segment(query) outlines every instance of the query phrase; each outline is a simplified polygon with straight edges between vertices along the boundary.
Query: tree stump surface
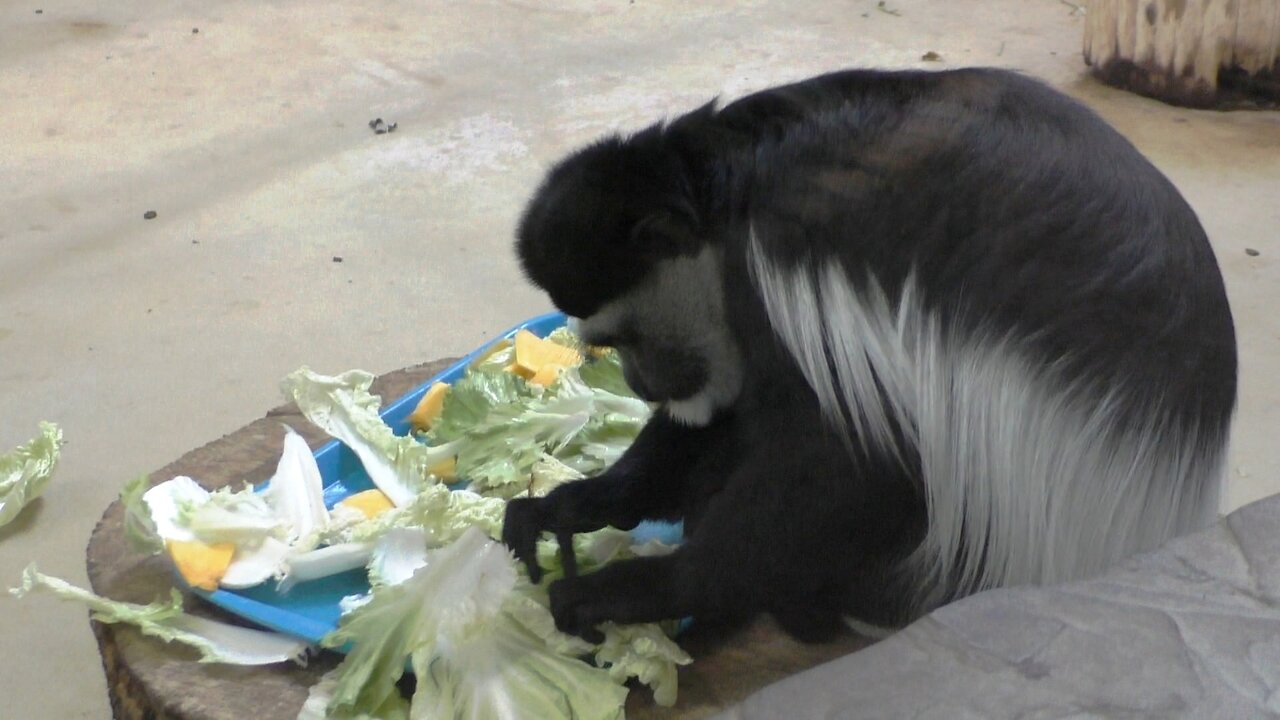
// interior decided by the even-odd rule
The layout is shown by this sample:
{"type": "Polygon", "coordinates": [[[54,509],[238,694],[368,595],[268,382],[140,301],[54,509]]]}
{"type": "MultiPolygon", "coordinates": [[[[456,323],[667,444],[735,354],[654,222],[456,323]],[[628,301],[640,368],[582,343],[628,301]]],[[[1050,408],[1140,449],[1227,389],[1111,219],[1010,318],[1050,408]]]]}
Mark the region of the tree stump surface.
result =
{"type": "Polygon", "coordinates": [[[1280,0],[1090,0],[1087,7],[1083,53],[1086,62],[1103,82],[1172,104],[1198,108],[1235,109],[1264,109],[1280,107],[1280,0]]]}
{"type": "MultiPolygon", "coordinates": [[[[102,657],[114,717],[118,720],[294,720],[313,684],[341,658],[329,650],[316,655],[305,668],[289,663],[259,667],[242,667],[199,663],[196,652],[143,636],[131,627],[90,622],[102,657]]],[[[770,683],[869,645],[871,640],[851,634],[829,644],[814,646],[793,642],[766,619],[729,636],[694,635],[681,642],[696,662],[680,670],[680,698],[675,708],[656,707],[647,688],[634,689],[627,700],[628,718],[704,718],[716,714],[770,683]]],[[[151,475],[153,483],[188,474],[208,489],[266,480],[274,473],[287,423],[316,448],[328,441],[328,437],[312,426],[292,404],[271,410],[264,417],[220,439],[192,451],[151,475]]],[[[114,599],[143,603],[166,597],[175,585],[172,569],[165,557],[140,555],[129,546],[123,532],[123,508],[118,501],[108,507],[94,531],[87,548],[87,572],[93,591],[114,599]]],[[[376,379],[371,390],[388,401],[401,396],[447,367],[453,360],[441,360],[389,373],[376,379]]],[[[224,621],[248,624],[193,595],[186,596],[186,608],[193,613],[224,621]]]]}

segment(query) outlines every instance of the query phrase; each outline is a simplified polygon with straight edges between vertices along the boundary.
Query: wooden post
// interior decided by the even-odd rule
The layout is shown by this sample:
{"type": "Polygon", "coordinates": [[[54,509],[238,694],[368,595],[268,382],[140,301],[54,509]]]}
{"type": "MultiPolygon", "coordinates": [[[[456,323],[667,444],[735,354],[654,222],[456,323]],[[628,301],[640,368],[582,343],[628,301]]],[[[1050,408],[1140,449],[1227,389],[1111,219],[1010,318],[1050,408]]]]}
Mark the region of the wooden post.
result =
{"type": "Polygon", "coordinates": [[[1229,109],[1280,107],[1280,0],[1090,0],[1087,7],[1083,54],[1086,62],[1103,82],[1173,104],[1193,107],[1229,109]]]}

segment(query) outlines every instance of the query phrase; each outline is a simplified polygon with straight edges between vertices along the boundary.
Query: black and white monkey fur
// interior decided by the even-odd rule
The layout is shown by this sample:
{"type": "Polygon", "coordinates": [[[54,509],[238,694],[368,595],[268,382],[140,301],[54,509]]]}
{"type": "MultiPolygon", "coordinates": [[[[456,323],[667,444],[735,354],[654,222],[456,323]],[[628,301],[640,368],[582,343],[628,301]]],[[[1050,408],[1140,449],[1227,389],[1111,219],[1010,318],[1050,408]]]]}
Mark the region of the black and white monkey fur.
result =
{"type": "Polygon", "coordinates": [[[627,137],[610,137],[575,153],[554,167],[524,212],[516,248],[526,276],[575,319],[586,342],[617,348],[630,386],[660,408],[622,459],[601,475],[509,504],[502,538],[539,578],[533,544],[546,531],[559,537],[658,518],[684,520],[685,543],[670,555],[626,560],[551,585],[552,612],[561,630],[597,639],[599,622],[643,622],[679,618],[733,622],[766,611],[797,638],[821,641],[851,619],[879,627],[899,626],[951,600],[989,587],[1079,579],[1213,519],[1236,396],[1237,359],[1233,323],[1216,259],[1194,213],[1167,179],[1092,111],[1033,80],[1005,71],[969,69],[945,72],[845,71],[757,93],[721,107],[714,103],[627,137]]]}

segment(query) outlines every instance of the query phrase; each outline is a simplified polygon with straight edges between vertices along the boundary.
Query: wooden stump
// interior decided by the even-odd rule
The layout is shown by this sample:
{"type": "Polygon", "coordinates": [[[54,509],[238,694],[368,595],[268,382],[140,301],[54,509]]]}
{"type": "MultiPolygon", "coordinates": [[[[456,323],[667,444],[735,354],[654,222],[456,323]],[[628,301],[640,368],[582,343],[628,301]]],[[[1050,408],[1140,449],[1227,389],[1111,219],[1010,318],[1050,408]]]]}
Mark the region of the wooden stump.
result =
{"type": "MultiPolygon", "coordinates": [[[[142,636],[130,627],[92,623],[101,655],[115,719],[127,720],[294,720],[312,684],[340,658],[326,651],[304,668],[288,664],[251,668],[198,663],[196,653],[142,636]]],[[[672,709],[656,707],[647,689],[634,690],[627,700],[627,718],[707,718],[769,684],[813,666],[863,648],[872,641],[852,634],[826,645],[802,645],[785,636],[771,622],[763,621],[730,636],[706,633],[681,640],[696,662],[680,670],[679,703],[672,709]]],[[[283,437],[283,423],[295,428],[315,449],[328,440],[290,405],[273,410],[263,418],[219,440],[192,451],[152,475],[153,483],[188,474],[209,489],[265,480],[274,472],[283,437]]],[[[87,551],[88,574],[93,590],[114,599],[145,603],[168,597],[174,575],[162,557],[140,555],[129,547],[123,532],[123,508],[117,500],[107,510],[92,534],[87,551]]],[[[444,360],[379,376],[371,390],[390,402],[444,369],[451,361],[444,360]]],[[[237,620],[193,595],[186,602],[189,611],[231,623],[237,620]]]]}
{"type": "Polygon", "coordinates": [[[1280,0],[1089,0],[1084,37],[1084,60],[1103,82],[1176,105],[1200,108],[1235,109],[1280,107],[1280,0]]]}

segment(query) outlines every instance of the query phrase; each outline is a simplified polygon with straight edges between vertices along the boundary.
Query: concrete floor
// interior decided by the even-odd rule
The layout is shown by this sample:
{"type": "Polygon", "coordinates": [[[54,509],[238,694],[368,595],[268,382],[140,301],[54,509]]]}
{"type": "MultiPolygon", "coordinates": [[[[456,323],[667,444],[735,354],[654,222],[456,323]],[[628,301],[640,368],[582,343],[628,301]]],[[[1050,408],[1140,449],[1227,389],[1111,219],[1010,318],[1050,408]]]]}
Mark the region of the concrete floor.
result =
{"type": "MultiPolygon", "coordinates": [[[[32,0],[0,8],[0,417],[0,448],[27,440],[43,418],[63,423],[68,441],[61,470],[43,500],[0,534],[0,585],[12,585],[27,561],[81,583],[87,535],[122,483],[259,416],[278,402],[277,380],[303,363],[328,372],[357,367],[379,372],[462,352],[504,327],[548,307],[522,280],[508,250],[514,218],[545,165],[572,147],[613,128],[631,128],[704,101],[844,66],[935,67],[987,64],[1021,69],[1047,79],[1095,107],[1167,172],[1200,214],[1217,248],[1237,314],[1244,380],[1226,508],[1280,490],[1280,232],[1280,115],[1187,112],[1104,88],[1085,78],[1080,56],[1082,16],[1061,0],[887,0],[775,2],[528,1],[416,2],[89,2],[32,0]],[[366,124],[376,116],[400,123],[397,133],[376,136],[366,124]],[[943,63],[920,62],[927,50],[941,54],[943,63]]],[[[109,714],[96,651],[80,607],[2,600],[0,604],[0,697],[13,718],[102,718],[109,714]]]]}

